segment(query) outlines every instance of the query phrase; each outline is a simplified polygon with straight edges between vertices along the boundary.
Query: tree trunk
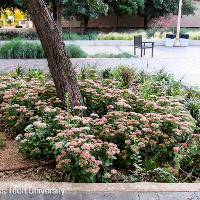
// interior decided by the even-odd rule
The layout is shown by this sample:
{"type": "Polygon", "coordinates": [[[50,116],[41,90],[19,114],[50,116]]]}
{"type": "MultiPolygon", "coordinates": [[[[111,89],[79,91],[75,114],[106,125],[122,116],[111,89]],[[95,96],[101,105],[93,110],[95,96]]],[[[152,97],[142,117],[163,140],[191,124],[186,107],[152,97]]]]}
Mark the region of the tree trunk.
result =
{"type": "Polygon", "coordinates": [[[182,10],[183,0],[179,0],[179,7],[178,16],[177,25],[177,29],[176,38],[179,39],[180,39],[180,36],[181,24],[182,10]]]}
{"type": "Polygon", "coordinates": [[[62,22],[61,24],[62,18],[62,4],[61,0],[54,0],[52,3],[52,7],[54,20],[55,20],[60,31],[62,32],[62,22]]]}
{"type": "Polygon", "coordinates": [[[116,31],[118,27],[119,21],[119,16],[120,15],[116,14],[116,23],[114,27],[114,31],[116,31]]]}
{"type": "Polygon", "coordinates": [[[80,32],[83,33],[87,31],[87,29],[89,21],[89,17],[85,16],[87,17],[82,17],[81,22],[80,28],[80,32]]]}
{"type": "Polygon", "coordinates": [[[144,29],[147,29],[148,27],[148,17],[145,13],[144,18],[144,29]]]}
{"type": "Polygon", "coordinates": [[[144,2],[144,29],[147,29],[148,27],[148,4],[147,0],[144,2]]]}
{"type": "Polygon", "coordinates": [[[69,58],[66,53],[65,48],[64,42],[62,41],[61,36],[59,30],[48,9],[46,2],[43,0],[23,0],[31,16],[36,28],[40,38],[43,47],[47,57],[49,68],[53,78],[58,96],[65,105],[66,95],[69,95],[70,100],[72,108],[78,105],[83,105],[83,100],[79,88],[76,78],[76,74],[71,62],[69,58]]]}

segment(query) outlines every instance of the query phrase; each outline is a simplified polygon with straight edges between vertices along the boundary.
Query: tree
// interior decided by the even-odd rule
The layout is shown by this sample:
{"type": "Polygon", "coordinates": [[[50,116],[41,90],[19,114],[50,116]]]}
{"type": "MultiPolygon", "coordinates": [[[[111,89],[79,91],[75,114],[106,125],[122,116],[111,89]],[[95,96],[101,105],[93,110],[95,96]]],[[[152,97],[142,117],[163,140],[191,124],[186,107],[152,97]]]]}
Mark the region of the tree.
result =
{"type": "Polygon", "coordinates": [[[75,70],[73,68],[69,58],[66,53],[65,49],[64,44],[61,38],[60,32],[51,14],[45,1],[43,0],[23,0],[31,16],[36,28],[40,38],[43,47],[47,57],[49,68],[53,78],[58,96],[64,105],[66,99],[66,95],[70,96],[71,104],[72,108],[78,105],[83,105],[83,100],[79,88],[76,78],[75,70]]]}
{"type": "Polygon", "coordinates": [[[52,1],[52,5],[53,17],[56,22],[59,29],[62,30],[62,23],[61,25],[62,17],[62,12],[63,4],[63,0],[50,0],[52,1]]]}
{"type": "Polygon", "coordinates": [[[63,14],[66,19],[68,19],[74,17],[78,20],[81,21],[80,29],[81,33],[85,32],[87,30],[88,24],[90,17],[95,18],[96,18],[107,13],[108,9],[108,5],[101,0],[81,0],[83,1],[77,0],[63,0],[63,14]]]}
{"type": "Polygon", "coordinates": [[[120,15],[127,14],[135,14],[141,9],[142,9],[144,2],[144,0],[114,0],[112,1],[108,0],[103,1],[107,4],[108,4],[109,8],[109,13],[114,13],[120,16],[120,15]]]}
{"type": "MultiPolygon", "coordinates": [[[[161,0],[145,0],[144,4],[144,8],[141,14],[144,16],[144,27],[147,28],[147,25],[150,20],[155,17],[164,16],[172,13],[173,14],[177,15],[179,6],[179,1],[175,0],[169,0],[165,1],[161,0]]],[[[194,0],[184,0],[183,5],[183,14],[187,15],[192,14],[194,14],[195,8],[193,1],[194,0]]]]}
{"type": "Polygon", "coordinates": [[[183,0],[179,0],[179,8],[178,13],[177,28],[176,39],[174,45],[175,46],[180,46],[180,40],[179,42],[180,36],[181,22],[182,10],[183,0]]]}
{"type": "Polygon", "coordinates": [[[23,11],[27,10],[26,9],[24,5],[22,0],[8,0],[4,1],[0,1],[0,11],[3,10],[10,8],[11,9],[19,9],[23,11]]]}
{"type": "Polygon", "coordinates": [[[119,17],[123,16],[125,14],[137,14],[140,9],[142,9],[144,2],[143,0],[114,0],[112,1],[108,0],[103,1],[109,6],[109,14],[116,14],[117,18],[117,24],[115,25],[118,25],[118,21],[119,17]]]}
{"type": "Polygon", "coordinates": [[[63,0],[46,0],[46,1],[50,7],[52,9],[50,9],[52,13],[54,19],[57,24],[57,25],[61,32],[62,30],[62,23],[61,25],[62,18],[63,4],[63,0]]]}

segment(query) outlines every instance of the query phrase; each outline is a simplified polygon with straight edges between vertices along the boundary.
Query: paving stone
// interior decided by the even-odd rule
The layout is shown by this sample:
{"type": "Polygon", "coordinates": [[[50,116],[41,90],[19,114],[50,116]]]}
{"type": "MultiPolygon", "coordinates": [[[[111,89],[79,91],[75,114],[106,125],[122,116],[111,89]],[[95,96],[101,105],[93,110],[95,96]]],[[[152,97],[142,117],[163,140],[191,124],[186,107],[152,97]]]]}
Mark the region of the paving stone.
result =
{"type": "Polygon", "coordinates": [[[160,199],[161,200],[198,200],[198,199],[194,193],[190,192],[191,193],[187,192],[165,192],[161,193],[162,192],[158,193],[158,195],[160,199]]]}
{"type": "Polygon", "coordinates": [[[64,198],[64,196],[60,194],[44,194],[43,199],[44,200],[63,200],[64,198]]]}
{"type": "Polygon", "coordinates": [[[198,200],[200,200],[200,192],[195,192],[195,194],[198,200]]]}
{"type": "Polygon", "coordinates": [[[4,194],[0,196],[0,200],[43,200],[43,195],[37,194],[4,194]]]}
{"type": "Polygon", "coordinates": [[[162,192],[158,193],[152,192],[146,192],[142,193],[134,192],[86,192],[67,192],[63,195],[65,196],[60,195],[56,195],[50,194],[52,195],[46,194],[47,195],[37,194],[12,194],[0,195],[0,200],[200,200],[200,192],[194,192],[196,193],[188,192],[162,192]]]}
{"type": "Polygon", "coordinates": [[[143,193],[139,193],[139,199],[142,200],[159,200],[159,197],[157,193],[151,192],[145,193],[147,192],[143,193]]]}
{"type": "Polygon", "coordinates": [[[139,196],[138,193],[134,192],[113,193],[95,192],[89,192],[91,193],[85,192],[72,192],[70,193],[65,193],[64,196],[63,200],[139,200],[139,196]]]}

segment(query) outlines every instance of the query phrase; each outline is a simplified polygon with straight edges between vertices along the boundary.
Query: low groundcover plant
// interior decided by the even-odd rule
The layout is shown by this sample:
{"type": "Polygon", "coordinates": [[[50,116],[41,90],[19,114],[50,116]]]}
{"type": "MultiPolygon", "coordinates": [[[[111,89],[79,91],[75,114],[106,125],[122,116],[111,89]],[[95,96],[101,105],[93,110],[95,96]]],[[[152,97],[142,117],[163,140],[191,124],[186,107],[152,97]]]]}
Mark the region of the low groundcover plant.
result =
{"type": "MultiPolygon", "coordinates": [[[[83,69],[77,76],[81,92],[84,99],[85,106],[74,107],[74,113],[68,109],[64,110],[61,106],[61,102],[57,97],[53,82],[50,78],[41,72],[13,73],[9,75],[0,77],[0,113],[2,124],[6,132],[16,139],[19,143],[19,151],[28,158],[46,159],[55,160],[56,168],[63,173],[63,180],[74,182],[123,182],[146,181],[171,182],[197,182],[200,176],[199,171],[200,147],[198,118],[197,111],[190,109],[187,102],[192,99],[199,103],[198,89],[189,89],[170,75],[161,71],[153,75],[147,74],[143,71],[138,72],[126,66],[120,66],[116,69],[98,72],[93,69],[83,69]]],[[[69,105],[67,97],[65,106],[69,105]]]]}

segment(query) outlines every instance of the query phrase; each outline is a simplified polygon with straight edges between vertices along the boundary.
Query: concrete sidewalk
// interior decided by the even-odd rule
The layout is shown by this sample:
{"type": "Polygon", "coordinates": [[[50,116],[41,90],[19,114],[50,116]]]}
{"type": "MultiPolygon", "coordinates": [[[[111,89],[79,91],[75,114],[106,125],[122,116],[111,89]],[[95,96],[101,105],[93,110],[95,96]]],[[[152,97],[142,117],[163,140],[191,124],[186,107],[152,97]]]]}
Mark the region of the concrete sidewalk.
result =
{"type": "Polygon", "coordinates": [[[200,184],[173,184],[151,183],[140,183],[102,184],[89,184],[85,183],[81,184],[65,183],[34,182],[33,182],[0,182],[0,200],[19,200],[23,199],[30,200],[28,199],[35,200],[54,200],[52,199],[59,200],[200,200],[200,184]]]}
{"type": "MultiPolygon", "coordinates": [[[[153,72],[157,71],[161,69],[165,69],[168,73],[172,73],[177,79],[183,79],[183,82],[187,83],[194,86],[200,86],[200,59],[196,58],[190,59],[184,58],[178,61],[174,59],[170,60],[166,59],[141,59],[137,58],[123,59],[110,59],[112,58],[104,59],[92,59],[71,59],[73,64],[76,68],[80,68],[84,66],[94,66],[101,70],[107,68],[112,67],[112,68],[121,64],[129,65],[138,69],[143,69],[149,72],[153,72]]],[[[17,66],[21,66],[25,70],[32,68],[37,68],[48,72],[48,65],[46,59],[18,59],[4,60],[0,59],[0,73],[8,72],[14,70],[17,66]]]]}
{"type": "MultiPolygon", "coordinates": [[[[89,58],[75,59],[71,59],[74,66],[78,68],[85,66],[95,66],[99,69],[103,69],[117,66],[120,64],[124,64],[128,65],[133,66],[138,69],[144,69],[147,71],[152,72],[157,71],[164,68],[168,73],[172,73],[178,79],[183,79],[183,81],[192,85],[200,86],[200,47],[185,47],[169,48],[160,46],[155,48],[155,54],[154,58],[151,58],[150,51],[147,51],[147,55],[142,58],[138,57],[126,58],[121,59],[119,58],[89,58]]],[[[32,68],[38,68],[44,70],[48,70],[48,65],[46,59],[0,59],[0,72],[7,72],[13,70],[17,65],[21,66],[25,69],[32,68]]],[[[87,53],[91,55],[97,53],[116,53],[128,52],[133,54],[133,48],[130,46],[122,46],[118,47],[114,46],[107,47],[109,46],[81,46],[87,53]]]]}

